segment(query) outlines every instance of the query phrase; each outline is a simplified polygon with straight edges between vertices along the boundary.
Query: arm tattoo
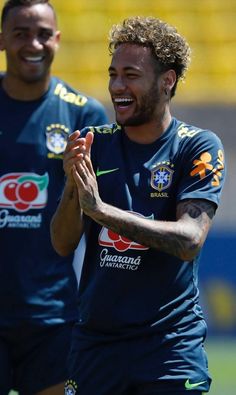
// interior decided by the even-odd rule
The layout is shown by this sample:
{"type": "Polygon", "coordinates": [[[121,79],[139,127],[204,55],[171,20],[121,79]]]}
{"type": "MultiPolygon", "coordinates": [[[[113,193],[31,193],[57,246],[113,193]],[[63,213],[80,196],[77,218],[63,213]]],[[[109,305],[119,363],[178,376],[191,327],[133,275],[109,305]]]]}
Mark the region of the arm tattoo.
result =
{"type": "Polygon", "coordinates": [[[176,217],[176,221],[162,221],[156,220],[152,221],[144,218],[137,218],[135,215],[129,216],[125,212],[121,211],[107,221],[109,214],[109,209],[106,213],[105,218],[100,223],[117,233],[145,246],[157,249],[161,251],[178,257],[184,260],[192,260],[202,246],[208,233],[215,210],[215,204],[208,201],[199,199],[190,199],[178,202],[176,217]]]}
{"type": "Polygon", "coordinates": [[[190,200],[185,200],[178,204],[177,209],[177,218],[179,218],[186,213],[192,218],[197,220],[204,212],[208,215],[209,219],[212,219],[215,213],[215,205],[211,202],[205,200],[197,199],[188,199],[190,200]]]}

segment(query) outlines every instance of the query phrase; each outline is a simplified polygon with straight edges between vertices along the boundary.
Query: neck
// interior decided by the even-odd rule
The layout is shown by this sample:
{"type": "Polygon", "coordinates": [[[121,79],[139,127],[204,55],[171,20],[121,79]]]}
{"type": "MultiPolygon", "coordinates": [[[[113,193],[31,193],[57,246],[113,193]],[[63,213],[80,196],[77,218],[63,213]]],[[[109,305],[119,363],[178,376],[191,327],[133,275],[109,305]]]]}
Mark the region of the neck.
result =
{"type": "Polygon", "coordinates": [[[129,138],[130,140],[140,144],[150,144],[156,141],[163,134],[170,124],[172,118],[169,110],[170,109],[166,110],[162,117],[158,117],[144,124],[136,126],[126,126],[125,125],[124,130],[126,134],[129,138]]]}
{"type": "Polygon", "coordinates": [[[13,77],[6,74],[3,78],[2,82],[2,86],[6,93],[12,98],[16,100],[26,101],[30,101],[39,99],[48,89],[50,80],[50,76],[48,76],[44,79],[36,82],[31,82],[33,83],[23,81],[13,77]]]}

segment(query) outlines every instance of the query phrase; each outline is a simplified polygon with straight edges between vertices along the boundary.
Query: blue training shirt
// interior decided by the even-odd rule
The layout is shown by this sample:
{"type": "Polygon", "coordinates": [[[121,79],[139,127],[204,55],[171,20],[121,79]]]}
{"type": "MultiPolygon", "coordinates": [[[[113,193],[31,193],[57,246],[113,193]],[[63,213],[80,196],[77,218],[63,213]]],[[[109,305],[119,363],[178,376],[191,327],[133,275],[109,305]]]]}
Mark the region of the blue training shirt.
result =
{"type": "MultiPolygon", "coordinates": [[[[121,337],[160,331],[197,319],[203,319],[201,308],[198,303],[198,293],[197,277],[199,256],[190,262],[185,261],[163,252],[143,246],[117,234],[91,220],[87,237],[88,242],[80,285],[78,327],[85,333],[96,336],[108,335],[121,337]]],[[[204,130],[188,125],[173,118],[171,124],[162,136],[152,144],[140,144],[130,141],[120,126],[116,124],[86,129],[82,132],[86,134],[88,130],[94,131],[94,141],[92,147],[91,156],[97,179],[100,196],[104,202],[152,220],[176,221],[176,206],[182,199],[206,199],[218,206],[225,175],[224,168],[224,154],[221,141],[212,131],[204,130]]]]}
{"type": "Polygon", "coordinates": [[[1,253],[0,270],[0,325],[11,325],[20,320],[35,322],[42,324],[53,324],[73,320],[77,317],[76,298],[77,284],[72,265],[72,255],[65,258],[60,257],[53,249],[50,239],[49,227],[51,218],[55,211],[64,183],[64,175],[62,157],[66,144],[68,135],[77,129],[108,122],[104,107],[96,100],[80,93],[56,77],[52,77],[48,91],[40,99],[33,101],[21,101],[10,98],[0,86],[0,106],[1,110],[0,125],[0,249],[1,253]]]}

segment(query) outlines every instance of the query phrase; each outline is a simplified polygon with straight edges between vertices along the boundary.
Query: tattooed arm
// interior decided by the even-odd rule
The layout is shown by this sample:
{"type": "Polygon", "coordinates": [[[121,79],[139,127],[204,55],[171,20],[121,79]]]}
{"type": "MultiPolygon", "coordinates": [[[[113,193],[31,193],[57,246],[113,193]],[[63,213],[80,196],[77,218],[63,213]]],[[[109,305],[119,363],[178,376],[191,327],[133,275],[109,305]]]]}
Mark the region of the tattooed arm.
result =
{"type": "Polygon", "coordinates": [[[201,248],[205,240],[210,227],[215,210],[214,204],[207,201],[196,199],[181,201],[177,207],[177,221],[165,221],[151,220],[139,217],[103,203],[91,216],[98,223],[109,228],[115,232],[143,245],[160,250],[178,257],[183,260],[192,260],[197,254],[201,248]]]}
{"type": "Polygon", "coordinates": [[[200,199],[187,199],[178,203],[176,213],[176,221],[167,221],[151,220],[143,218],[105,203],[100,198],[94,173],[92,167],[91,162],[88,160],[78,164],[75,179],[79,192],[80,200],[80,204],[86,214],[99,224],[104,226],[119,234],[148,247],[155,248],[159,250],[173,255],[183,260],[192,260],[197,254],[201,248],[205,240],[211,224],[215,211],[215,205],[209,201],[200,199]]]}

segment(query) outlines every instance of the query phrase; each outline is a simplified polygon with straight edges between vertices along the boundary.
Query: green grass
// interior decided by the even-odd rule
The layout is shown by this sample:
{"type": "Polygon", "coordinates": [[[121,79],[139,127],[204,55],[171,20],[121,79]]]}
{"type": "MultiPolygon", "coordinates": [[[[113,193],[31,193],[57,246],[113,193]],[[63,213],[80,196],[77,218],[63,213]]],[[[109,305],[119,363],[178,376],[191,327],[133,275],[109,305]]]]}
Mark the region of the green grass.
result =
{"type": "MultiPolygon", "coordinates": [[[[209,363],[209,369],[213,380],[211,388],[209,395],[236,395],[236,383],[236,340],[223,340],[214,341],[209,339],[206,344],[206,350],[208,355],[209,363]]],[[[11,391],[9,395],[19,395],[15,392],[11,391]]]]}
{"type": "Polygon", "coordinates": [[[209,363],[209,369],[213,380],[211,388],[209,395],[235,395],[236,393],[235,387],[236,377],[236,340],[232,341],[223,339],[219,341],[213,340],[209,340],[206,344],[206,350],[208,355],[209,363]]]}

